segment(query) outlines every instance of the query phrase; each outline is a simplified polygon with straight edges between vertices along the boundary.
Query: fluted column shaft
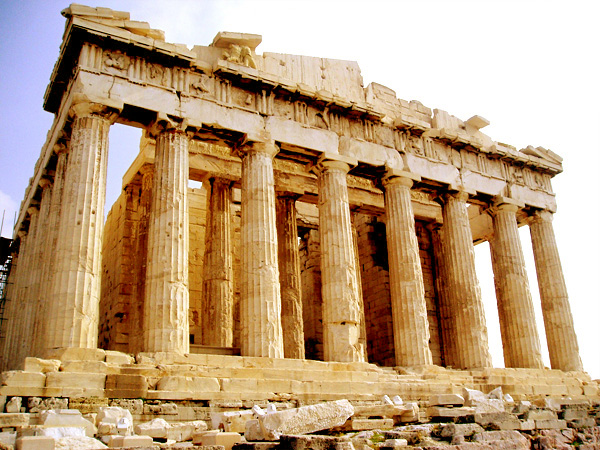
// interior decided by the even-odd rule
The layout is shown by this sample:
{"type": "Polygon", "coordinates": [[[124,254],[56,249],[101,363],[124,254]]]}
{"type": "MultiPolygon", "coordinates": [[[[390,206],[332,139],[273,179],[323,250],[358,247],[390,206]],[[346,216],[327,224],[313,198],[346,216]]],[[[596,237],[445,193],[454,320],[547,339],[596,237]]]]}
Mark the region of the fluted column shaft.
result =
{"type": "Polygon", "coordinates": [[[139,205],[139,221],[135,243],[135,279],[133,300],[133,304],[131,308],[131,323],[135,330],[140,330],[141,332],[130,333],[129,338],[129,351],[133,354],[144,350],[144,307],[146,298],[145,293],[145,288],[148,259],[148,232],[150,216],[150,212],[152,207],[152,192],[154,173],[154,167],[150,164],[145,164],[140,169],[141,177],[141,187],[139,205]]]}
{"type": "Polygon", "coordinates": [[[579,353],[579,349],[562,268],[552,224],[552,213],[545,211],[540,211],[535,214],[530,224],[530,229],[543,315],[550,360],[552,368],[567,371],[579,371],[583,370],[579,353]]]}
{"type": "Polygon", "coordinates": [[[385,182],[386,232],[389,262],[390,291],[392,311],[396,365],[401,366],[432,365],[432,356],[429,347],[429,328],[418,242],[415,229],[415,224],[410,192],[413,182],[409,177],[389,177],[385,182]]]}
{"type": "Polygon", "coordinates": [[[25,312],[24,307],[23,298],[27,284],[29,272],[28,270],[31,257],[30,251],[28,245],[30,236],[28,232],[22,230],[18,232],[19,238],[18,265],[16,273],[11,273],[11,280],[12,284],[10,302],[5,313],[8,320],[6,324],[5,337],[5,344],[3,353],[5,369],[16,369],[21,362],[17,357],[21,343],[20,338],[22,330],[22,322],[25,312]]]}
{"type": "Polygon", "coordinates": [[[319,201],[319,229],[321,240],[321,258],[323,313],[323,332],[324,360],[345,362],[352,361],[364,361],[364,351],[360,344],[360,329],[361,315],[358,288],[356,260],[353,240],[346,178],[350,167],[346,162],[326,160],[320,163],[318,175],[319,201]]]}
{"type": "Polygon", "coordinates": [[[442,241],[444,253],[447,295],[450,303],[455,343],[455,366],[462,369],[488,367],[492,366],[488,345],[487,330],[480,288],[475,269],[475,260],[472,235],[468,215],[466,202],[468,194],[462,192],[455,194],[448,194],[444,196],[443,209],[443,231],[444,235],[442,241]]]}
{"type": "Polygon", "coordinates": [[[43,345],[42,337],[47,324],[46,307],[49,282],[48,277],[48,270],[51,266],[48,264],[48,260],[51,256],[53,252],[51,245],[52,238],[51,219],[49,215],[51,206],[53,187],[52,183],[47,179],[43,179],[39,182],[42,189],[41,197],[38,228],[42,231],[38,233],[37,240],[37,249],[34,256],[35,260],[32,269],[33,274],[32,285],[32,291],[30,295],[32,301],[31,322],[31,331],[30,342],[28,342],[27,356],[37,356],[43,345]]]}
{"type": "Polygon", "coordinates": [[[522,368],[543,368],[543,364],[535,319],[535,315],[526,270],[525,262],[519,236],[516,215],[518,205],[507,203],[500,203],[492,211],[494,234],[490,242],[490,246],[502,340],[505,367],[522,368]]]}
{"type": "Polygon", "coordinates": [[[189,231],[188,198],[189,156],[189,138],[184,132],[171,128],[160,130],[156,138],[156,147],[152,197],[148,235],[148,258],[146,276],[144,311],[144,350],[150,352],[174,352],[183,354],[189,352],[189,323],[188,312],[189,306],[188,267],[189,231]]]}
{"type": "Polygon", "coordinates": [[[231,347],[233,343],[233,259],[231,237],[231,181],[218,178],[211,178],[207,211],[205,239],[203,290],[203,308],[202,312],[203,334],[203,345],[223,347],[231,347]]]}
{"type": "Polygon", "coordinates": [[[276,203],[274,186],[273,159],[278,150],[274,144],[256,142],[242,148],[241,225],[241,350],[243,356],[250,356],[280,358],[284,357],[281,318],[281,297],[279,279],[277,234],[276,225],[276,203]]]}
{"type": "Polygon", "coordinates": [[[57,145],[55,148],[57,155],[57,159],[54,177],[51,202],[49,213],[47,249],[46,273],[45,278],[48,284],[47,288],[45,306],[43,314],[46,319],[46,323],[42,330],[40,350],[40,354],[43,355],[45,351],[52,347],[56,341],[56,329],[57,319],[61,310],[61,299],[53,295],[59,287],[57,285],[60,281],[60,277],[56,270],[61,252],[55,251],[59,242],[59,232],[60,220],[63,213],[63,194],[65,186],[65,181],[67,169],[68,151],[67,147],[63,145],[57,145]]]}
{"type": "Polygon", "coordinates": [[[49,343],[48,347],[68,347],[95,348],[97,344],[100,289],[101,249],[104,220],[104,211],[106,184],[106,174],[108,151],[108,134],[112,119],[101,106],[80,103],[72,107],[73,122],[58,233],[57,244],[60,254],[56,262],[56,283],[53,283],[53,302],[58,302],[54,324],[54,333],[50,333],[49,343]]]}
{"type": "Polygon", "coordinates": [[[284,354],[286,358],[304,359],[305,355],[303,314],[301,288],[299,250],[295,201],[297,196],[282,194],[277,197],[277,210],[278,254],[280,274],[280,283],[282,307],[281,316],[283,334],[284,354]]]}

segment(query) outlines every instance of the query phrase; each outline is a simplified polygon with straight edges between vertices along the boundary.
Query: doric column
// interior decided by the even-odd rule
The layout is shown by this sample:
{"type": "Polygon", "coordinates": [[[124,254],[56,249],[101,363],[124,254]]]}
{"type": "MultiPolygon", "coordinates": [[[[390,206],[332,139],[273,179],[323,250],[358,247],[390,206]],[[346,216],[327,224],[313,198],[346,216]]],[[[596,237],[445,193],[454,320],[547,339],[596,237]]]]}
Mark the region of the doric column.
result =
{"type": "Polygon", "coordinates": [[[59,227],[63,204],[63,194],[67,169],[68,149],[66,145],[62,144],[57,144],[53,147],[56,154],[56,163],[49,214],[47,248],[47,258],[45,274],[44,278],[47,284],[45,306],[43,314],[46,319],[46,324],[42,329],[42,334],[40,338],[40,354],[43,355],[52,346],[55,341],[57,332],[56,327],[57,319],[61,306],[60,298],[55,296],[54,293],[58,287],[56,283],[61,281],[55,269],[58,264],[60,252],[56,251],[59,237],[59,227]]]}
{"type": "MultiPolygon", "coordinates": [[[[141,177],[141,185],[139,205],[139,220],[135,242],[135,281],[134,286],[133,305],[131,305],[131,323],[134,328],[138,330],[144,330],[144,318],[145,288],[148,258],[148,232],[151,208],[152,206],[152,192],[154,173],[154,166],[150,164],[144,164],[139,170],[141,177]]],[[[134,333],[129,334],[129,352],[134,353],[143,351],[144,347],[144,333],[134,333]]]]}
{"type": "Polygon", "coordinates": [[[525,262],[519,237],[516,214],[519,208],[515,202],[505,198],[499,198],[490,212],[492,217],[494,234],[490,242],[490,246],[502,340],[505,367],[520,368],[543,368],[543,364],[535,319],[535,315],[526,270],[525,262]]]}
{"type": "Polygon", "coordinates": [[[440,223],[433,223],[427,227],[431,230],[433,252],[434,256],[435,278],[435,286],[437,301],[437,306],[438,324],[441,337],[442,362],[444,366],[451,367],[457,367],[456,361],[455,338],[456,329],[453,320],[452,307],[451,307],[446,284],[447,277],[445,269],[447,265],[445,259],[443,248],[443,229],[440,223]]]}
{"type": "Polygon", "coordinates": [[[282,193],[277,198],[277,209],[278,254],[279,264],[282,308],[281,317],[283,334],[284,354],[286,358],[304,359],[305,354],[302,299],[300,273],[299,249],[295,201],[298,195],[282,193]]]}
{"type": "Polygon", "coordinates": [[[323,312],[323,332],[324,360],[329,361],[364,361],[364,350],[360,344],[360,329],[361,315],[358,288],[355,248],[353,242],[346,176],[351,166],[345,161],[328,159],[320,162],[318,166],[319,212],[319,229],[321,241],[321,257],[323,312]]]}
{"type": "Polygon", "coordinates": [[[552,214],[547,211],[539,211],[534,214],[530,223],[530,229],[543,315],[549,354],[552,368],[567,371],[579,371],[583,370],[579,354],[579,350],[564,277],[552,224],[552,214]]]}
{"type": "Polygon", "coordinates": [[[49,334],[48,347],[68,347],[95,348],[97,343],[100,288],[101,248],[104,223],[104,212],[109,128],[115,117],[114,113],[101,105],[86,103],[77,103],[71,109],[73,121],[58,231],[56,248],[60,250],[57,258],[55,273],[56,280],[53,284],[52,302],[57,302],[53,324],[54,332],[49,334]]]}
{"type": "Polygon", "coordinates": [[[487,330],[480,288],[475,269],[475,260],[472,236],[467,209],[468,194],[463,192],[444,195],[442,212],[443,218],[443,246],[446,280],[446,292],[451,310],[455,344],[455,368],[462,369],[488,367],[492,366],[488,345],[487,330]]]}
{"type": "Polygon", "coordinates": [[[28,246],[29,233],[24,230],[19,230],[17,234],[19,238],[18,262],[17,271],[11,273],[11,279],[12,287],[10,293],[11,293],[5,314],[7,321],[4,326],[6,326],[4,333],[5,339],[3,354],[4,364],[4,369],[16,369],[22,363],[17,358],[20,344],[20,336],[24,311],[23,304],[23,296],[27,283],[30,254],[28,246]]]}
{"type": "Polygon", "coordinates": [[[182,354],[189,352],[189,320],[188,315],[189,303],[188,270],[189,231],[188,200],[189,153],[189,138],[180,126],[161,122],[155,126],[156,138],[156,145],[151,207],[149,220],[144,311],[144,350],[148,352],[173,352],[182,354]]]}
{"type": "Polygon", "coordinates": [[[415,229],[415,222],[410,192],[414,180],[419,177],[406,172],[392,171],[384,181],[386,218],[386,232],[389,262],[390,291],[392,311],[396,365],[401,366],[432,365],[432,356],[429,347],[429,328],[418,242],[415,229]]]}
{"type": "Polygon", "coordinates": [[[204,264],[203,269],[203,305],[201,321],[202,321],[203,344],[208,346],[229,347],[233,346],[233,260],[231,236],[231,181],[220,178],[210,178],[210,185],[206,219],[204,264]]]}
{"type": "Polygon", "coordinates": [[[31,336],[27,356],[38,356],[40,351],[44,346],[43,339],[44,329],[48,326],[46,313],[48,297],[47,298],[48,276],[48,270],[52,267],[48,264],[48,260],[54,252],[51,246],[52,234],[50,212],[53,188],[52,182],[46,178],[40,179],[40,186],[42,190],[41,194],[39,218],[39,224],[38,228],[43,231],[38,233],[37,240],[37,248],[34,257],[35,260],[32,269],[32,290],[30,296],[32,303],[31,326],[31,336]]]}
{"type": "Polygon", "coordinates": [[[250,356],[280,358],[284,357],[281,318],[281,300],[278,263],[278,249],[276,223],[276,203],[274,185],[273,158],[279,149],[272,143],[253,142],[240,149],[242,161],[241,216],[241,348],[242,356],[250,356]]]}
{"type": "Polygon", "coordinates": [[[363,351],[364,361],[368,361],[367,334],[364,301],[362,281],[362,276],[360,266],[360,262],[358,242],[358,233],[355,224],[355,215],[351,213],[353,247],[354,246],[355,261],[357,273],[357,287],[360,317],[360,327],[359,344],[363,351]]]}

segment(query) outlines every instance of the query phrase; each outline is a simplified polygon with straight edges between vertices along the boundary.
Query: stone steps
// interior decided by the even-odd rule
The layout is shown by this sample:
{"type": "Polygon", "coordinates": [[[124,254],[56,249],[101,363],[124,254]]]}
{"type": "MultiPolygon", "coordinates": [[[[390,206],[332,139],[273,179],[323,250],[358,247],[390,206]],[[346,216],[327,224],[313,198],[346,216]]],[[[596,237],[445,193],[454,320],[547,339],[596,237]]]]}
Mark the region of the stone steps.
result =
{"type": "Polygon", "coordinates": [[[269,359],[217,354],[196,354],[182,355],[162,353],[142,353],[137,356],[137,363],[128,355],[95,349],[63,349],[53,351],[58,360],[26,359],[23,371],[4,372],[0,396],[141,398],[156,400],[225,402],[230,401],[296,401],[308,403],[346,398],[352,401],[379,402],[383,395],[398,395],[406,401],[423,401],[433,394],[460,393],[464,386],[487,392],[498,386],[517,400],[553,396],[570,396],[576,398],[585,395],[598,396],[598,385],[590,380],[588,374],[550,370],[518,369],[488,369],[461,371],[433,366],[413,369],[382,367],[367,363],[346,363],[288,359],[269,359]]]}

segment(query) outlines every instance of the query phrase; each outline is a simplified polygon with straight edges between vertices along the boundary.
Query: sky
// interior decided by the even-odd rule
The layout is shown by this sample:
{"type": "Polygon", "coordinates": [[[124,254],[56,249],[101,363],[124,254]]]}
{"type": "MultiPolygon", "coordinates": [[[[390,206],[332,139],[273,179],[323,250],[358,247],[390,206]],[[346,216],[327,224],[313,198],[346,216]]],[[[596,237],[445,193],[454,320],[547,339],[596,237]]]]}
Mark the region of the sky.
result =
{"type": "MultiPolygon", "coordinates": [[[[593,1],[472,0],[368,1],[334,0],[223,0],[213,1],[191,0],[97,0],[87,6],[102,6],[131,13],[131,19],[149,22],[152,27],[164,30],[168,42],[208,46],[218,31],[233,31],[260,34],[264,39],[256,50],[358,61],[366,87],[372,81],[392,88],[400,99],[421,101],[426,107],[442,109],[464,120],[478,114],[492,122],[483,131],[493,139],[521,149],[529,145],[546,147],[563,157],[564,172],[552,179],[558,206],[554,226],[572,308],[584,368],[593,378],[600,379],[600,294],[597,281],[600,277],[600,225],[598,171],[600,164],[600,96],[598,59],[600,40],[600,3],[593,1]]],[[[55,0],[4,0],[0,9],[0,143],[0,214],[4,214],[2,235],[11,237],[14,218],[54,116],[42,110],[43,96],[58,54],[66,20],[59,13],[69,3],[55,0]]],[[[140,131],[118,125],[111,127],[106,212],[120,193],[121,177],[136,155],[140,131]]],[[[504,366],[488,244],[476,245],[477,272],[482,288],[494,367],[504,366]]],[[[529,231],[523,226],[520,230],[546,365],[549,367],[529,231]]]]}

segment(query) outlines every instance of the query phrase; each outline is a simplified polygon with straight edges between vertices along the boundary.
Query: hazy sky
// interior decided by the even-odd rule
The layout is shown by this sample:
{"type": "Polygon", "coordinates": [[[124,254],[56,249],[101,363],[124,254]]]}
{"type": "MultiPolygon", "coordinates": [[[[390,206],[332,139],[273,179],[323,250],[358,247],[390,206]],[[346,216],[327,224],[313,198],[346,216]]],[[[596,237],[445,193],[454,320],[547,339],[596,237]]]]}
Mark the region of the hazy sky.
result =
{"type": "MultiPolygon", "coordinates": [[[[132,20],[140,20],[165,31],[167,42],[208,45],[218,31],[235,31],[261,34],[264,40],[257,50],[354,60],[361,66],[365,86],[373,80],[394,89],[400,99],[418,100],[428,107],[442,109],[464,120],[477,113],[492,122],[484,131],[493,139],[522,149],[528,145],[547,147],[563,157],[564,172],[552,180],[559,207],[554,223],[585,369],[595,378],[600,378],[600,295],[597,282],[600,277],[600,227],[598,169],[600,162],[600,97],[598,60],[600,37],[600,7],[596,1],[426,1],[309,1],[269,1],[101,0],[87,5],[130,11],[132,20]]],[[[58,54],[65,22],[60,12],[69,3],[52,0],[8,0],[0,8],[0,122],[0,214],[6,210],[2,235],[11,236],[14,214],[22,198],[53,117],[42,109],[43,96],[58,54]]],[[[135,156],[140,130],[114,125],[110,135],[107,211],[118,195],[123,173],[135,156]]],[[[494,366],[502,366],[502,355],[489,252],[486,244],[476,246],[477,268],[482,287],[494,366]]],[[[523,226],[521,233],[540,332],[544,336],[528,228],[523,226]]],[[[544,339],[542,347],[549,367],[544,339]]]]}

